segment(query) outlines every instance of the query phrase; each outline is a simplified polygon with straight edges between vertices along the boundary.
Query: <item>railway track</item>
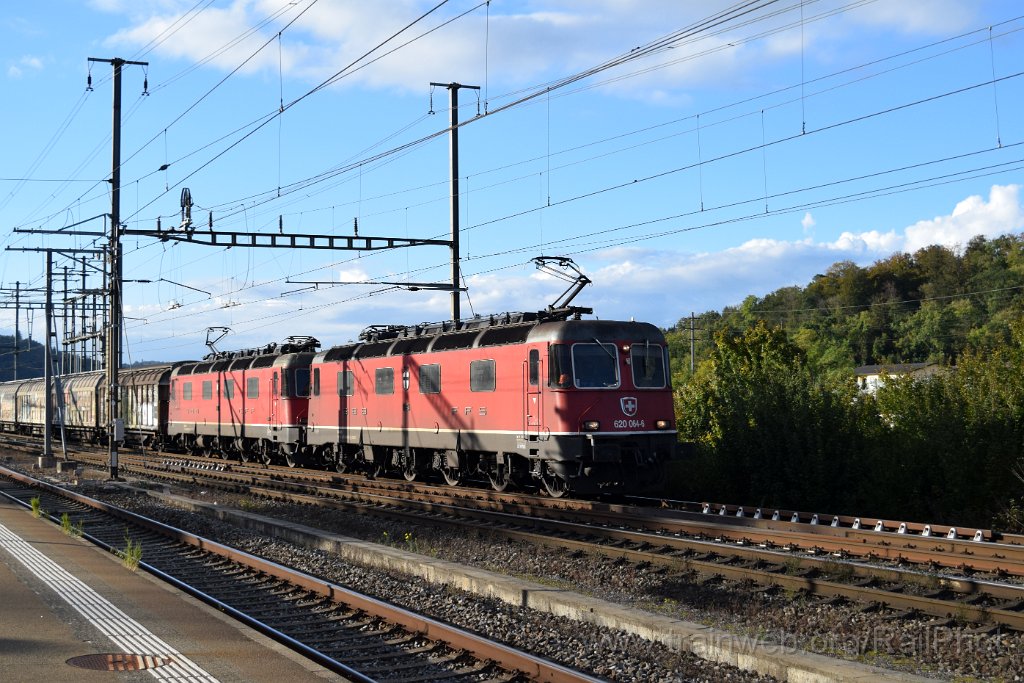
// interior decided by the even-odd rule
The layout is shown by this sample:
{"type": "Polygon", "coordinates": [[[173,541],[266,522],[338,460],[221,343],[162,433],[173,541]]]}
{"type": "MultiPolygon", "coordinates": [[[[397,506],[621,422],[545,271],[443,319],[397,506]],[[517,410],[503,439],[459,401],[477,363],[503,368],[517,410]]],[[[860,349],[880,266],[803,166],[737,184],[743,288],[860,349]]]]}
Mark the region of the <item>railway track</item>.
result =
{"type": "Polygon", "coordinates": [[[851,600],[870,608],[887,607],[905,615],[921,614],[1024,631],[1024,586],[1006,582],[1007,577],[1024,577],[1024,538],[996,535],[979,529],[968,539],[955,534],[924,534],[926,525],[906,525],[889,532],[884,525],[854,524],[856,518],[820,517],[777,511],[770,516],[747,514],[721,506],[642,507],[589,501],[516,496],[479,489],[442,487],[283,467],[269,467],[213,459],[123,454],[121,468],[173,482],[195,483],[287,502],[325,506],[407,522],[425,522],[458,529],[463,533],[485,527],[489,532],[540,546],[559,547],[745,583],[809,594],[824,600],[851,600]]]}
{"type": "Polygon", "coordinates": [[[478,489],[418,485],[390,480],[378,481],[317,471],[270,468],[205,459],[143,457],[129,461],[131,466],[155,476],[186,480],[200,472],[204,479],[246,486],[360,500],[401,500],[416,506],[451,505],[474,510],[523,515],[533,518],[579,523],[595,527],[624,528],[670,536],[768,548],[855,561],[886,562],[933,571],[941,567],[969,575],[980,573],[997,577],[1024,577],[1024,536],[995,535],[989,530],[974,528],[966,539],[953,527],[905,523],[895,525],[876,520],[774,511],[771,517],[753,514],[741,516],[742,508],[724,515],[725,506],[715,506],[720,512],[709,512],[709,504],[701,511],[574,500],[504,494],[478,489]]]}
{"type": "Polygon", "coordinates": [[[0,494],[31,508],[31,499],[56,523],[66,514],[71,524],[84,529],[89,540],[112,551],[128,554],[127,539],[145,548],[145,560],[139,566],[241,620],[312,659],[354,681],[426,680],[435,681],[592,681],[596,679],[507,646],[183,531],[0,467],[0,494]]]}
{"type": "Polygon", "coordinates": [[[488,532],[539,546],[563,548],[734,581],[813,596],[824,601],[849,600],[871,608],[889,608],[899,615],[922,615],[1024,631],[1024,587],[998,580],[998,576],[1023,575],[1019,545],[938,537],[920,537],[797,522],[607,504],[598,502],[516,498],[485,491],[416,486],[404,482],[361,480],[322,472],[255,467],[221,461],[122,457],[122,467],[165,480],[213,486],[285,502],[328,507],[406,522],[427,522],[471,533],[486,527],[488,532]],[[993,580],[967,576],[992,562],[999,566],[993,580]],[[944,567],[957,569],[956,575],[938,573],[944,567]],[[915,547],[924,540],[930,547],[915,547]]]}

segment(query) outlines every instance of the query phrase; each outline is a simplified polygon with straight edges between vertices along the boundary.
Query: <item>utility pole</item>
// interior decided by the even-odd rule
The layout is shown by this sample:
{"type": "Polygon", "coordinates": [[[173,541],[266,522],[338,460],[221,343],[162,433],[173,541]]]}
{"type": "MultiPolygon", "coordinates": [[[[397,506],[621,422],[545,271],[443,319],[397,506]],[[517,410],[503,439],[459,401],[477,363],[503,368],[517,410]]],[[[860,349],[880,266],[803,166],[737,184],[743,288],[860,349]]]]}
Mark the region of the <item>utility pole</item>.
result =
{"type": "Polygon", "coordinates": [[[480,90],[480,86],[470,86],[454,83],[445,84],[432,82],[431,86],[444,87],[448,89],[450,94],[450,154],[451,220],[451,316],[456,328],[460,317],[460,285],[461,281],[460,270],[459,220],[459,159],[458,136],[459,129],[458,116],[458,91],[462,88],[480,90]]]}
{"type": "MultiPolygon", "coordinates": [[[[86,350],[86,340],[83,338],[80,342],[79,350],[78,371],[83,372],[86,368],[85,364],[86,350]]],[[[85,308],[86,299],[83,298],[80,320],[80,330],[81,334],[85,334],[86,324],[86,306],[85,308]]],[[[84,297],[84,293],[86,289],[86,265],[84,261],[82,262],[81,283],[81,287],[84,297]]],[[[95,369],[94,364],[90,363],[88,370],[95,369]]]]}
{"type": "Polygon", "coordinates": [[[45,314],[44,371],[44,386],[45,390],[44,407],[44,440],[42,458],[52,465],[51,461],[53,457],[52,448],[53,396],[52,357],[51,353],[52,317],[52,252],[48,250],[46,254],[46,273],[45,314]]]}
{"type": "Polygon", "coordinates": [[[118,58],[100,59],[90,57],[88,61],[108,63],[113,67],[112,163],[111,190],[111,216],[109,246],[109,322],[106,347],[107,363],[108,407],[109,429],[108,433],[110,480],[118,480],[118,445],[124,438],[124,428],[120,413],[119,367],[121,362],[122,293],[122,260],[120,210],[121,124],[121,72],[124,65],[148,66],[148,62],[130,61],[118,58]]]}
{"type": "MultiPolygon", "coordinates": [[[[63,265],[63,301],[61,327],[61,332],[60,339],[65,339],[68,335],[68,267],[63,265]]],[[[72,371],[68,364],[69,362],[67,350],[62,343],[61,346],[60,363],[61,373],[63,375],[72,371]]]]}
{"type": "Polygon", "coordinates": [[[19,325],[20,319],[20,281],[17,281],[15,292],[15,332],[14,347],[13,370],[13,379],[18,380],[18,357],[20,353],[19,345],[20,343],[20,329],[19,325]]]}

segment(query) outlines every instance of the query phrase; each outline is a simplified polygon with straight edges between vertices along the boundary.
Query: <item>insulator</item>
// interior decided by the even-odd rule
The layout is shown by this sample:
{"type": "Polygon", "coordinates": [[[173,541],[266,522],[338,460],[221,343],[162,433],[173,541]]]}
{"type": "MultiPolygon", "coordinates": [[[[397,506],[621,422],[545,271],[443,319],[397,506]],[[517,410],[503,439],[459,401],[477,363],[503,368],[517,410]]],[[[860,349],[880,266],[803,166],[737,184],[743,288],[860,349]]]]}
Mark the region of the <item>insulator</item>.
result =
{"type": "Polygon", "coordinates": [[[87,77],[87,91],[93,91],[91,72],[87,77]]]}
{"type": "Polygon", "coordinates": [[[208,214],[208,226],[211,231],[213,227],[212,209],[208,214]]]}

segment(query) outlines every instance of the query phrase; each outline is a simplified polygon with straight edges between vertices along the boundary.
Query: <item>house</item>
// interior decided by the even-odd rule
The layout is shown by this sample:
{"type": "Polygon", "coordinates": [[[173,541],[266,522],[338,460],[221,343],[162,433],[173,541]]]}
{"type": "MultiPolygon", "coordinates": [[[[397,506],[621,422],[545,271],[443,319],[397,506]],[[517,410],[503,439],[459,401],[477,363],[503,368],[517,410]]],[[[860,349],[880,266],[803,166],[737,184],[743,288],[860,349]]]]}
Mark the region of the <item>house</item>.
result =
{"type": "Polygon", "coordinates": [[[862,392],[873,394],[883,385],[886,377],[909,376],[920,378],[930,377],[943,369],[937,362],[926,362],[922,363],[896,363],[876,365],[867,365],[856,368],[854,372],[857,384],[862,392]]]}

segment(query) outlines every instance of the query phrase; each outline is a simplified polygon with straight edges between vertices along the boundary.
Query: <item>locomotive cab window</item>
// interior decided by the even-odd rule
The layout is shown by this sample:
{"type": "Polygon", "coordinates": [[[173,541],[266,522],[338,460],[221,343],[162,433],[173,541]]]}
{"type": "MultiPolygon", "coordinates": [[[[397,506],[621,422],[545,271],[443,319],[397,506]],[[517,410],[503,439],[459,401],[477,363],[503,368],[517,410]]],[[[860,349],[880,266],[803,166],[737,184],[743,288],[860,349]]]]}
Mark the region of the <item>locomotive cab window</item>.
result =
{"type": "Polygon", "coordinates": [[[576,388],[615,388],[619,386],[619,373],[618,352],[615,344],[596,343],[577,343],[572,346],[572,355],[573,373],[576,388]]]}
{"type": "Polygon", "coordinates": [[[377,368],[375,371],[375,393],[379,395],[394,394],[394,368],[377,368]]]}
{"type": "Polygon", "coordinates": [[[533,349],[529,351],[528,368],[528,381],[531,386],[536,386],[539,384],[540,364],[540,355],[538,350],[533,349]]]}
{"type": "Polygon", "coordinates": [[[427,394],[431,394],[440,393],[441,369],[439,364],[422,365],[419,370],[419,385],[420,393],[427,394]]]}
{"type": "MultiPolygon", "coordinates": [[[[495,360],[478,360],[470,362],[470,388],[472,392],[491,392],[495,391],[495,360]]],[[[536,351],[531,351],[531,354],[536,353],[536,351]]]]}
{"type": "Polygon", "coordinates": [[[549,346],[548,377],[548,383],[550,387],[566,389],[573,386],[572,369],[572,361],[569,347],[566,345],[558,344],[549,346]]]}
{"type": "Polygon", "coordinates": [[[667,384],[666,379],[665,354],[663,349],[660,345],[644,344],[633,344],[630,349],[630,364],[632,369],[633,383],[636,388],[664,388],[667,384]]]}

